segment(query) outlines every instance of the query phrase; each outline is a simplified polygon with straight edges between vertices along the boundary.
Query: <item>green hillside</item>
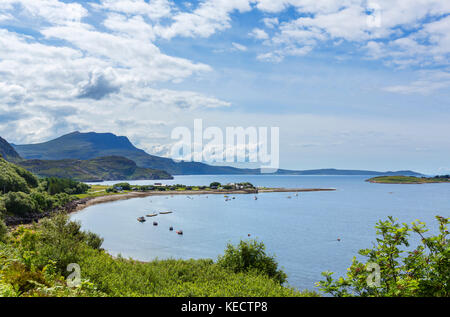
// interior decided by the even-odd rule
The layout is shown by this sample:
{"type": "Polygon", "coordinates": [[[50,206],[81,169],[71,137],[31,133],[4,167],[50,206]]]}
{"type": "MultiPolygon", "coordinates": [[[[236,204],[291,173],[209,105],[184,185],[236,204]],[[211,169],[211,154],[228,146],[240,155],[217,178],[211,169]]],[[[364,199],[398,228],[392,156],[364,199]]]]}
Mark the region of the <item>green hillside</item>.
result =
{"type": "Polygon", "coordinates": [[[13,162],[17,162],[21,160],[21,158],[19,154],[16,151],[6,140],[0,137],[0,156],[7,160],[8,161],[13,162]]]}
{"type": "Polygon", "coordinates": [[[139,167],[131,160],[124,157],[116,156],[109,156],[86,160],[69,159],[57,160],[28,160],[18,163],[24,168],[41,177],[50,177],[69,178],[80,181],[122,180],[133,180],[166,179],[172,179],[171,175],[164,171],[139,167]]]}

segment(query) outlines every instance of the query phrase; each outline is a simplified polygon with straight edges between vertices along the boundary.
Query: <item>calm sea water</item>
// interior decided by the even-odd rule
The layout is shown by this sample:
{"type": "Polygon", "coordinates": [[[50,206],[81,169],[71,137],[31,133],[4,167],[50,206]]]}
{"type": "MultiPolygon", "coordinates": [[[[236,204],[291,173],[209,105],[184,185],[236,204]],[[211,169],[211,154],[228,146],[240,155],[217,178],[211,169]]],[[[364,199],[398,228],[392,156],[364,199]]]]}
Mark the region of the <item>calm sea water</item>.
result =
{"type": "MultiPolygon", "coordinates": [[[[232,195],[236,199],[228,201],[221,195],[177,196],[157,196],[120,201],[92,206],[78,213],[72,215],[72,219],[81,221],[83,229],[93,231],[104,238],[103,247],[112,254],[143,260],[174,258],[215,258],[222,253],[229,242],[236,244],[250,235],[265,243],[268,252],[275,255],[277,260],[288,275],[289,284],[300,289],[315,289],[314,283],[322,279],[321,272],[328,270],[343,275],[359,249],[371,247],[376,237],[374,227],[377,221],[391,215],[408,224],[417,219],[425,221],[431,229],[431,233],[437,232],[436,215],[450,217],[450,184],[395,185],[366,183],[364,176],[250,176],[246,175],[232,176],[178,176],[173,180],[161,182],[168,184],[207,185],[214,181],[223,183],[249,181],[255,185],[268,187],[337,188],[336,192],[300,192],[298,197],[289,193],[272,193],[258,194],[258,199],[254,201],[254,195],[232,195]],[[163,210],[172,210],[172,214],[156,216],[143,223],[136,222],[136,217],[163,210]],[[184,235],[180,236],[168,230],[170,226],[183,230],[184,235]],[[153,221],[157,221],[159,226],[152,226],[153,221]]],[[[131,184],[152,184],[154,181],[135,181],[131,184]]]]}

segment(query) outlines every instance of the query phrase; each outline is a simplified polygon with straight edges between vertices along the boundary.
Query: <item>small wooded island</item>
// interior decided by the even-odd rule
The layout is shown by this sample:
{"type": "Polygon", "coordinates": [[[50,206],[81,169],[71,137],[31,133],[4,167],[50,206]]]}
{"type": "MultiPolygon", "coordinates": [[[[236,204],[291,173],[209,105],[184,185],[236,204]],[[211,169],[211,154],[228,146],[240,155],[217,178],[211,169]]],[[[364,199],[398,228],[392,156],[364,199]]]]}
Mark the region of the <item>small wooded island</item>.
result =
{"type": "Polygon", "coordinates": [[[443,176],[427,177],[402,176],[385,176],[373,177],[365,181],[372,183],[393,184],[413,184],[436,183],[450,183],[450,175],[441,175],[443,176]]]}

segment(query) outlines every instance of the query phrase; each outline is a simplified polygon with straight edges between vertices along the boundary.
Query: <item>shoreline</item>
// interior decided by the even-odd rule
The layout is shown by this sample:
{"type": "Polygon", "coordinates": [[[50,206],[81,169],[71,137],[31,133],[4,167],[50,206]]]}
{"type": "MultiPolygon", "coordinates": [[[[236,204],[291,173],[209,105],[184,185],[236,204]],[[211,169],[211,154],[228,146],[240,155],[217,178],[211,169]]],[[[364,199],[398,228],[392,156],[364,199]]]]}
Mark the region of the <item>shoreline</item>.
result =
{"type": "Polygon", "coordinates": [[[13,228],[22,225],[28,225],[35,222],[39,222],[42,218],[50,217],[61,212],[68,214],[76,213],[94,205],[137,198],[143,198],[151,196],[183,195],[187,196],[194,195],[230,195],[251,194],[284,192],[288,193],[303,192],[336,191],[336,188],[265,188],[267,189],[249,190],[217,190],[177,191],[156,191],[140,192],[134,191],[121,194],[97,196],[95,197],[87,197],[71,201],[61,208],[41,213],[35,213],[20,217],[14,216],[8,216],[4,219],[7,226],[13,228]]]}
{"type": "Polygon", "coordinates": [[[203,190],[195,191],[186,191],[142,192],[131,192],[123,194],[113,195],[109,195],[87,198],[73,201],[71,204],[75,204],[74,208],[70,208],[67,213],[75,213],[94,205],[111,202],[136,198],[143,198],[151,196],[183,195],[189,196],[192,195],[204,195],[237,194],[235,195],[248,194],[268,193],[285,192],[309,192],[332,191],[336,191],[336,188],[273,188],[271,189],[261,189],[256,192],[252,191],[238,190],[232,190],[210,191],[203,190]]]}

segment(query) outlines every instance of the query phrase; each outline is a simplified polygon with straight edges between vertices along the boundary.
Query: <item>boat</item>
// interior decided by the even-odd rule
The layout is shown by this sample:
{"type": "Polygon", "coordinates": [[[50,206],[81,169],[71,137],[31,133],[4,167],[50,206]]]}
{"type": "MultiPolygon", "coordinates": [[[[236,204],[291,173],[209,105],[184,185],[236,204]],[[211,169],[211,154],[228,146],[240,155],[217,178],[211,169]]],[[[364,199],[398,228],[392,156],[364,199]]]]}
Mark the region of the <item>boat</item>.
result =
{"type": "Polygon", "coordinates": [[[159,212],[159,214],[169,214],[173,212],[171,211],[163,211],[159,212]]]}
{"type": "Polygon", "coordinates": [[[183,235],[183,231],[181,230],[179,230],[175,232],[178,233],[176,234],[183,235]]]}
{"type": "Polygon", "coordinates": [[[153,225],[156,226],[159,224],[157,222],[153,222],[153,225]]]}
{"type": "Polygon", "coordinates": [[[256,195],[254,198],[254,200],[257,200],[258,199],[256,195]]]}
{"type": "Polygon", "coordinates": [[[172,226],[168,228],[170,229],[168,230],[173,231],[173,227],[172,226]]]}
{"type": "Polygon", "coordinates": [[[157,213],[153,213],[151,214],[147,214],[146,217],[153,217],[159,215],[157,213]]]}
{"type": "Polygon", "coordinates": [[[146,220],[145,217],[141,216],[143,217],[138,217],[137,220],[142,223],[143,222],[147,221],[146,220]]]}

